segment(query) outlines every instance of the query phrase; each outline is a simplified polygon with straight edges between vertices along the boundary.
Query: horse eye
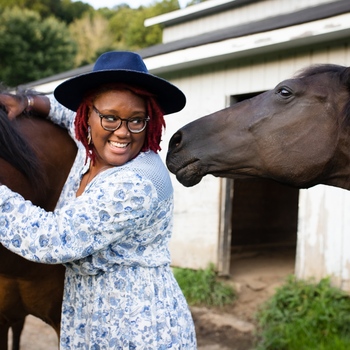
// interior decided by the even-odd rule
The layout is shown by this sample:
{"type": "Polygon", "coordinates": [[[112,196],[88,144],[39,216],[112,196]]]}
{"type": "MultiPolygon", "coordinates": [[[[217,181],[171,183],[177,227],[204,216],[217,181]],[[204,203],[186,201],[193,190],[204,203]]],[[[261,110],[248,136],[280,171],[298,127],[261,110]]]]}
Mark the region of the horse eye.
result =
{"type": "Polygon", "coordinates": [[[284,98],[289,97],[292,95],[292,92],[286,88],[284,87],[282,87],[277,90],[277,94],[284,98]]]}

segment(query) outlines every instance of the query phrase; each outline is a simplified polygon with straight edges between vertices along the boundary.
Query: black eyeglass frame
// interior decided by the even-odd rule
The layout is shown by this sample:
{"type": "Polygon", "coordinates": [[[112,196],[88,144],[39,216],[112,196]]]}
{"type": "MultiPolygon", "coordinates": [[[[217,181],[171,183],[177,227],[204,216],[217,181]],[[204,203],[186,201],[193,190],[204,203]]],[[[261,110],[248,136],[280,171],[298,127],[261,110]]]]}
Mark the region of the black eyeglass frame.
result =
{"type": "Polygon", "coordinates": [[[113,132],[117,130],[121,127],[123,121],[127,122],[126,123],[127,129],[132,133],[136,134],[140,133],[145,130],[150,119],[149,117],[144,118],[140,118],[140,117],[124,119],[114,115],[109,115],[103,114],[93,105],[92,107],[95,113],[99,116],[100,120],[100,124],[103,129],[107,131],[113,132]],[[105,118],[109,118],[107,117],[111,117],[115,118],[120,121],[120,124],[115,128],[107,128],[103,125],[102,120],[105,118]],[[135,120],[141,120],[145,122],[145,124],[143,128],[139,130],[135,131],[136,130],[131,130],[129,126],[129,122],[131,122],[135,120]]]}

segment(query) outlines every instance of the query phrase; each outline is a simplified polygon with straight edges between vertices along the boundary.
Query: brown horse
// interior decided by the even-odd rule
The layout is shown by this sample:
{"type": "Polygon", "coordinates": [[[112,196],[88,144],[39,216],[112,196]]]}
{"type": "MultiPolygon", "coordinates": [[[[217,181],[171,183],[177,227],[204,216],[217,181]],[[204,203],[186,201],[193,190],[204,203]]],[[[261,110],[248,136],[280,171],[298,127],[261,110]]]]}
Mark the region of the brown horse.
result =
{"type": "MultiPolygon", "coordinates": [[[[65,130],[45,120],[34,117],[19,116],[15,120],[10,122],[4,109],[0,108],[0,182],[6,185],[34,203],[49,211],[53,210],[73,162],[76,154],[76,146],[65,130]]],[[[13,349],[19,349],[19,340],[26,315],[31,314],[41,319],[53,327],[59,336],[64,276],[65,268],[61,265],[50,265],[40,264],[28,261],[12,253],[0,245],[0,350],[7,350],[9,326],[13,328],[13,349]]]]}
{"type": "Polygon", "coordinates": [[[273,89],[217,112],[194,121],[185,126],[175,133],[170,141],[167,157],[167,166],[184,186],[193,186],[200,182],[203,176],[210,174],[218,177],[239,178],[268,178],[300,188],[308,188],[318,184],[325,184],[350,190],[350,68],[336,65],[318,65],[309,67],[300,73],[295,78],[286,80],[280,83],[273,89]]]}

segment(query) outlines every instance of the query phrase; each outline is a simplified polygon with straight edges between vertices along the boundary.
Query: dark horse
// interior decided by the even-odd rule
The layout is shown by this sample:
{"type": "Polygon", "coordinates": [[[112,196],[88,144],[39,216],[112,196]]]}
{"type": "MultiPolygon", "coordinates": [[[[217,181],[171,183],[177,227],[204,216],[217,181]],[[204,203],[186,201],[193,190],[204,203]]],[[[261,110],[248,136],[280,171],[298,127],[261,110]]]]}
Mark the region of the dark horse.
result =
{"type": "Polygon", "coordinates": [[[291,79],[281,82],[273,89],[227,108],[189,123],[175,133],[170,141],[167,157],[167,166],[184,186],[193,186],[200,182],[203,176],[210,174],[218,177],[239,178],[268,178],[300,188],[308,188],[318,184],[325,184],[350,190],[350,68],[327,64],[309,67],[291,79]]]}
{"type": "MultiPolygon", "coordinates": [[[[53,210],[73,162],[76,154],[76,146],[65,130],[48,121],[34,117],[19,116],[10,122],[4,109],[1,105],[0,112],[0,182],[6,185],[37,205],[49,211],[53,210]]],[[[19,349],[19,340],[26,315],[31,314],[41,319],[53,327],[59,336],[64,276],[65,268],[61,265],[50,265],[40,264],[28,261],[12,253],[0,245],[0,350],[7,350],[9,327],[13,329],[13,349],[19,349]]]]}

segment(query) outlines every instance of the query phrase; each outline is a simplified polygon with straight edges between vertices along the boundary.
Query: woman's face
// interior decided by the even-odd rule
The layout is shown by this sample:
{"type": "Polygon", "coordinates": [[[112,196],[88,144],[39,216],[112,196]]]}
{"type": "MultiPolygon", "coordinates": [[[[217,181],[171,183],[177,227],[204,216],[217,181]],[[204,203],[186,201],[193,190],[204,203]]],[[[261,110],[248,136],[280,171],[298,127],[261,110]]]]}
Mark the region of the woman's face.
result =
{"type": "Polygon", "coordinates": [[[114,131],[108,131],[102,128],[100,118],[97,111],[103,115],[109,115],[119,117],[123,119],[136,118],[147,118],[146,101],[141,97],[128,90],[121,89],[119,90],[113,90],[99,94],[94,100],[93,105],[97,110],[91,109],[88,120],[91,130],[91,135],[96,154],[96,166],[100,167],[109,166],[119,166],[124,164],[138,155],[144,145],[146,132],[145,130],[139,133],[131,133],[128,129],[125,121],[123,121],[120,127],[114,131]]]}

